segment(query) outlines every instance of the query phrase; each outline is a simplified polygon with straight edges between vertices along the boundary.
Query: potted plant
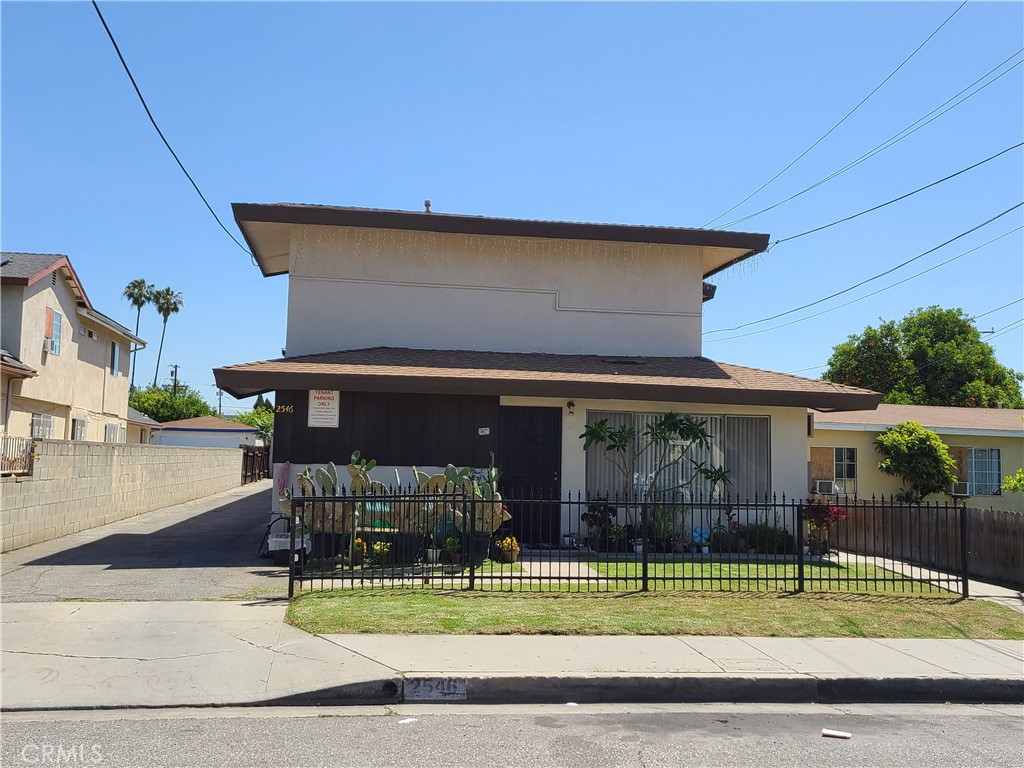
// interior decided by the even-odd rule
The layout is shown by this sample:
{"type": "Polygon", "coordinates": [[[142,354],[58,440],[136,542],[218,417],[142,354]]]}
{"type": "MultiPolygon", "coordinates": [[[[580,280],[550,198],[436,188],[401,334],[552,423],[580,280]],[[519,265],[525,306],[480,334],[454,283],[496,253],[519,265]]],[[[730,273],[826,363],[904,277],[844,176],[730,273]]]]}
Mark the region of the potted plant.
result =
{"type": "Polygon", "coordinates": [[[625,526],[618,524],[612,524],[607,531],[607,551],[612,552],[624,552],[627,540],[627,531],[625,526]]]}
{"type": "Polygon", "coordinates": [[[456,564],[461,562],[461,553],[458,539],[454,536],[445,537],[441,550],[441,554],[442,562],[450,564],[456,564]]]}
{"type": "Polygon", "coordinates": [[[834,523],[846,519],[848,515],[845,508],[819,502],[815,502],[801,507],[801,511],[808,528],[810,554],[819,555],[827,555],[829,551],[829,534],[834,523]]]}
{"type": "Polygon", "coordinates": [[[356,538],[351,549],[351,562],[353,566],[360,565],[364,562],[366,551],[366,545],[362,538],[356,538]]]}
{"type": "Polygon", "coordinates": [[[499,561],[507,563],[513,563],[517,561],[521,550],[521,548],[517,540],[514,536],[506,536],[495,542],[495,552],[499,561]]]}

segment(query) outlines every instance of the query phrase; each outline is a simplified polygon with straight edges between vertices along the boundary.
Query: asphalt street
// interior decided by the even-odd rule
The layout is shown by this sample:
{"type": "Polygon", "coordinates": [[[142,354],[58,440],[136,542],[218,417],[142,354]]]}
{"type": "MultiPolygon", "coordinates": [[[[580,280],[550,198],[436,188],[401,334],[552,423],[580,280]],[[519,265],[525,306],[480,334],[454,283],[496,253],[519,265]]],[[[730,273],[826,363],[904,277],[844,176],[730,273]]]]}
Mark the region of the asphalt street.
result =
{"type": "Polygon", "coordinates": [[[504,706],[500,709],[449,705],[330,709],[165,710],[80,713],[10,713],[3,722],[3,766],[69,764],[195,768],[217,766],[291,767],[336,766],[371,768],[400,765],[409,768],[477,767],[584,768],[602,767],[715,766],[774,768],[782,766],[996,767],[1024,765],[1020,707],[932,705],[903,706],[715,705],[504,706]],[[823,728],[850,732],[849,739],[822,738],[823,728]]]}

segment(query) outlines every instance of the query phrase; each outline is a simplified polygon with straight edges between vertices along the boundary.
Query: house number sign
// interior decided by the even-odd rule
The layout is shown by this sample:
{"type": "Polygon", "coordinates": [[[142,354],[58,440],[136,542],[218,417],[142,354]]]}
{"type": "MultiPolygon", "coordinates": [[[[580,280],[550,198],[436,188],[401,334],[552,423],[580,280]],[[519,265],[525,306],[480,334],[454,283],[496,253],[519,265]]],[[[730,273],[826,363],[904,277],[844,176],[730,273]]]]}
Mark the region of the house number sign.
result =
{"type": "Polygon", "coordinates": [[[311,428],[337,428],[339,424],[339,391],[327,390],[309,390],[309,398],[308,417],[307,426],[311,428]]]}

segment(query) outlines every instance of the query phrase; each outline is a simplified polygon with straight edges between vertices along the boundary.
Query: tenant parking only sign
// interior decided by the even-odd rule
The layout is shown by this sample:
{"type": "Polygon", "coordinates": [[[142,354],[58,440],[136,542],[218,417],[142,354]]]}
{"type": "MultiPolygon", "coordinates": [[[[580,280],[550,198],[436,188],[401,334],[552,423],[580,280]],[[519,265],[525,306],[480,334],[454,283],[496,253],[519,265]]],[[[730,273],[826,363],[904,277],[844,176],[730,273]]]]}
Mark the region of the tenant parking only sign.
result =
{"type": "Polygon", "coordinates": [[[329,390],[309,390],[308,422],[307,426],[311,428],[321,427],[328,428],[337,428],[339,424],[339,391],[329,390]]]}

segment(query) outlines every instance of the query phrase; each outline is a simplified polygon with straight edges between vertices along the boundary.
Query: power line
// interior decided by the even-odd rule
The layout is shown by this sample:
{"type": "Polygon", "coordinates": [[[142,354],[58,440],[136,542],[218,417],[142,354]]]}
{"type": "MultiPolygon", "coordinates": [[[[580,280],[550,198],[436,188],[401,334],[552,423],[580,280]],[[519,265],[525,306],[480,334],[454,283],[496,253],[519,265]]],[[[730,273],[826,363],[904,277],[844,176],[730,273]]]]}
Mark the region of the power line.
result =
{"type": "Polygon", "coordinates": [[[1024,141],[997,153],[981,161],[959,171],[886,202],[860,212],[825,225],[814,228],[801,233],[774,241],[769,248],[781,243],[787,242],[809,234],[815,233],[831,227],[854,219],[910,197],[918,193],[961,175],[1024,145],[1024,141]]]}
{"type": "Polygon", "coordinates": [[[1018,67],[1023,62],[1018,62],[1010,67],[957,102],[943,109],[953,101],[1024,51],[1022,48],[972,83],[931,111],[850,163],[811,185],[786,198],[760,210],[718,226],[722,228],[727,228],[751,219],[776,208],[821,186],[898,143],[979,93],[1018,67]]]}
{"type": "Polygon", "coordinates": [[[256,265],[255,259],[250,251],[228,230],[212,207],[167,140],[152,114],[124,58],[116,41],[95,0],[92,0],[92,5],[95,10],[142,105],[150,121],[163,143],[174,159],[179,167],[193,187],[208,210],[222,230],[245,252],[249,255],[254,265],[256,265]]]}
{"type": "Polygon", "coordinates": [[[706,227],[723,217],[759,193],[782,175],[838,128],[850,117],[901,69],[966,5],[967,0],[964,0],[933,32],[882,81],[876,86],[842,118],[824,134],[775,175],[742,200],[704,225],[706,227]]]}
{"type": "Polygon", "coordinates": [[[993,333],[989,338],[989,340],[1018,329],[1024,326],[1024,319],[1021,319],[993,333]]]}
{"type": "Polygon", "coordinates": [[[1024,301],[1024,296],[994,309],[990,310],[978,315],[973,316],[971,319],[972,321],[985,316],[989,315],[1013,305],[1014,304],[1024,301]]]}
{"type": "MultiPolygon", "coordinates": [[[[1003,232],[1000,236],[980,245],[970,249],[949,259],[942,261],[935,265],[911,275],[904,279],[891,284],[877,291],[873,291],[857,298],[813,314],[809,314],[805,317],[801,317],[793,321],[769,328],[764,328],[759,331],[754,331],[736,336],[727,336],[716,339],[708,339],[709,342],[714,341],[729,341],[732,339],[742,339],[751,336],[766,333],[790,326],[794,326],[815,317],[819,317],[823,314],[827,314],[847,306],[880,294],[909,282],[940,267],[962,258],[991,244],[1008,237],[1015,232],[1019,232],[1024,226],[1019,226],[1015,229],[1012,229],[1008,232],[1003,232]]],[[[710,331],[709,333],[715,333],[710,331]]]]}
{"type": "MultiPolygon", "coordinates": [[[[996,308],[974,316],[970,318],[972,322],[981,317],[983,317],[1006,308],[1022,301],[1024,301],[1024,298],[1020,298],[996,308]]],[[[798,373],[806,371],[815,370],[826,367],[830,364],[828,363],[803,368],[784,372],[790,374],[798,373]]],[[[1005,234],[994,240],[977,247],[966,252],[955,258],[959,258],[972,252],[977,250],[982,247],[991,243],[1014,232],[1018,231],[1024,227],[1020,227],[1010,232],[1005,234]]],[[[1001,332],[1006,329],[1000,329],[1000,331],[994,331],[997,335],[1001,335],[1001,332]]],[[[1015,323],[1010,324],[1013,325],[1019,322],[1024,323],[1024,320],[1015,321],[1015,323]]],[[[942,266],[942,264],[935,266],[942,266]]],[[[840,308],[839,306],[834,309],[840,308]]],[[[952,259],[948,261],[956,260],[952,259]]],[[[948,263],[947,261],[943,263],[948,263]]],[[[922,272],[918,274],[923,274],[922,272]]],[[[892,285],[888,287],[893,287],[892,285]]],[[[872,293],[868,295],[873,295],[872,293]]],[[[866,298],[865,296],[861,298],[866,298]]],[[[846,306],[845,304],[841,306],[846,306]]]]}
{"type": "Polygon", "coordinates": [[[783,312],[761,319],[744,323],[734,327],[718,329],[707,331],[701,335],[739,330],[743,328],[773,320],[817,305],[844,294],[893,272],[942,248],[974,232],[1023,206],[1023,201],[1005,211],[970,229],[891,268],[863,280],[853,285],[822,298],[783,312]]]}

